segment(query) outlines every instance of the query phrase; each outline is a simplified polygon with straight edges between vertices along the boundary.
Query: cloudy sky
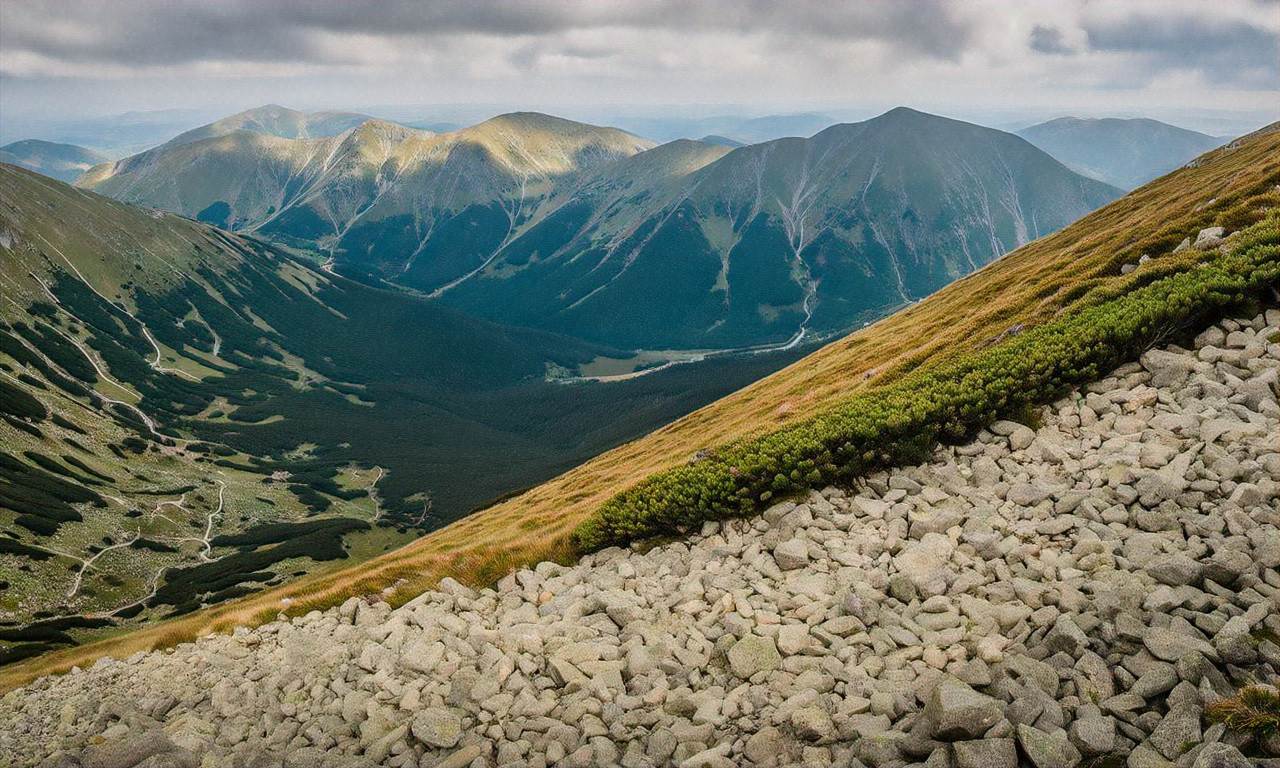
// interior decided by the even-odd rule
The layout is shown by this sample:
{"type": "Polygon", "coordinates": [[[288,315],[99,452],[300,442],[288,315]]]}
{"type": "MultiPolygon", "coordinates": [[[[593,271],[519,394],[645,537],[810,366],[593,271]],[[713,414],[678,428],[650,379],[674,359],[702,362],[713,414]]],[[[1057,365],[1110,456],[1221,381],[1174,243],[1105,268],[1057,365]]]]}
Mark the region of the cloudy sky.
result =
{"type": "Polygon", "coordinates": [[[580,111],[587,106],[736,105],[761,113],[809,109],[873,110],[900,104],[953,113],[1280,113],[1280,4],[1273,0],[973,1],[696,0],[386,0],[268,0],[0,0],[0,120],[36,116],[63,117],[173,108],[231,111],[273,101],[300,108],[475,104],[580,111]]]}

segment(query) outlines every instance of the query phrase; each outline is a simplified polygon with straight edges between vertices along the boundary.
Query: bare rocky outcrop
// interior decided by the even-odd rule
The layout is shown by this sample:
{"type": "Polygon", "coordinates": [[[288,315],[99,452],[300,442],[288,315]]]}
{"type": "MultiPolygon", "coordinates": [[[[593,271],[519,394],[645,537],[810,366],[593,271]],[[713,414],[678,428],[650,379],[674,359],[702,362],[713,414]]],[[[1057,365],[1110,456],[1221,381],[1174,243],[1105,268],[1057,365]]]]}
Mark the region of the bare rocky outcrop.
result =
{"type": "Polygon", "coordinates": [[[612,549],[591,555],[570,569],[548,563],[510,575],[493,589],[473,590],[450,580],[399,609],[354,598],[338,608],[42,680],[0,699],[0,753],[19,766],[659,766],[928,766],[932,768],[1072,768],[1112,757],[1131,768],[1277,765],[1274,758],[1242,756],[1242,738],[1205,719],[1205,705],[1249,682],[1276,685],[1280,667],[1280,408],[1276,401],[1280,311],[1222,324],[1200,334],[1196,350],[1158,349],[1044,410],[1038,429],[1003,421],[963,446],[940,448],[928,464],[871,476],[856,490],[831,489],[773,507],[759,518],[708,524],[686,540],[645,551],[612,549]]]}

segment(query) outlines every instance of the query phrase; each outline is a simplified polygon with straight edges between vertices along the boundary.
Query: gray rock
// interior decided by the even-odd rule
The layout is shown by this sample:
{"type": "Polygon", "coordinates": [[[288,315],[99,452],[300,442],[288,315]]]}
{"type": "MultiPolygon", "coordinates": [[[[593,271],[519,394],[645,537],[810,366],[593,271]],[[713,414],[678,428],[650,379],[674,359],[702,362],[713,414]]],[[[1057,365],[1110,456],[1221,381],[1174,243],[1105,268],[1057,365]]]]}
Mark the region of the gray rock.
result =
{"type": "Polygon", "coordinates": [[[785,756],[785,737],[780,730],[772,726],[765,726],[754,733],[746,742],[743,752],[748,759],[756,766],[771,766],[780,765],[785,756]]]}
{"type": "Polygon", "coordinates": [[[81,757],[81,761],[85,768],[132,768],[152,756],[175,751],[176,747],[162,730],[148,730],[134,734],[129,734],[117,739],[87,747],[81,757]]]}
{"type": "Polygon", "coordinates": [[[1049,497],[1049,492],[1041,486],[1028,483],[1018,483],[1011,486],[1006,493],[1006,500],[1020,507],[1028,507],[1035,506],[1049,497]]]}
{"type": "Polygon", "coordinates": [[[1209,250],[1218,246],[1224,240],[1225,229],[1219,226],[1205,228],[1200,230],[1193,245],[1193,247],[1199,250],[1209,250]]]}
{"type": "Polygon", "coordinates": [[[1004,716],[1004,707],[998,700],[974,690],[966,684],[954,678],[944,678],[934,688],[927,701],[922,716],[928,725],[927,732],[931,738],[944,741],[971,740],[981,736],[1004,716]]]}
{"type": "Polygon", "coordinates": [[[797,709],[791,713],[790,721],[797,737],[805,741],[823,743],[832,739],[835,734],[835,729],[830,717],[821,707],[811,706],[797,709]]]}
{"type": "Polygon", "coordinates": [[[462,720],[448,709],[433,707],[420,711],[414,715],[411,721],[411,732],[417,740],[432,747],[449,748],[457,744],[462,734],[462,720]]]}
{"type": "Polygon", "coordinates": [[[1017,768],[1017,759],[1015,741],[1011,738],[989,738],[980,740],[958,741],[952,744],[955,768],[1017,768]]]}
{"type": "Polygon", "coordinates": [[[782,658],[773,639],[754,635],[748,635],[731,646],[727,656],[733,675],[746,681],[761,672],[771,672],[779,668],[782,658]]]}
{"type": "Polygon", "coordinates": [[[1069,740],[1064,732],[1049,733],[1027,725],[1018,725],[1016,731],[1018,743],[1026,757],[1035,768],[1074,768],[1082,759],[1081,753],[1069,740]]]}
{"type": "Polygon", "coordinates": [[[1139,677],[1130,688],[1130,692],[1149,700],[1166,693],[1171,690],[1179,682],[1179,676],[1174,665],[1166,663],[1153,663],[1139,677]]]}
{"type": "Polygon", "coordinates": [[[913,542],[894,558],[894,564],[898,571],[909,580],[919,593],[927,597],[945,593],[950,582],[953,577],[949,562],[954,549],[952,542],[945,535],[934,533],[924,534],[920,542],[913,542]]]}
{"type": "Polygon", "coordinates": [[[1161,583],[1173,586],[1189,585],[1198,583],[1202,577],[1202,567],[1198,562],[1180,553],[1176,553],[1159,558],[1146,567],[1146,571],[1154,578],[1161,583]]]}
{"type": "Polygon", "coordinates": [[[1217,654],[1209,644],[1195,637],[1167,628],[1153,627],[1145,634],[1143,641],[1148,650],[1157,658],[1166,661],[1175,662],[1187,653],[1195,651],[1207,656],[1213,657],[1217,654]]]}
{"type": "Polygon", "coordinates": [[[801,568],[809,563],[808,544],[801,539],[791,539],[777,545],[773,551],[774,558],[779,568],[785,571],[801,568]]]}
{"type": "Polygon", "coordinates": [[[1192,768],[1252,768],[1251,761],[1247,758],[1234,746],[1220,742],[1205,744],[1197,755],[1192,768]]]}
{"type": "Polygon", "coordinates": [[[1229,663],[1239,665],[1246,665],[1254,663],[1257,659],[1257,643],[1251,635],[1251,625],[1244,616],[1235,616],[1228,620],[1216,634],[1213,639],[1213,646],[1223,660],[1229,663]]]}
{"type": "Polygon", "coordinates": [[[1057,618],[1049,633],[1045,637],[1045,645],[1051,652],[1063,652],[1075,657],[1079,656],[1088,646],[1089,640],[1085,634],[1068,614],[1062,613],[1057,618]]]}
{"type": "Polygon", "coordinates": [[[1149,744],[1166,759],[1175,760],[1191,747],[1199,743],[1201,738],[1200,713],[1183,708],[1173,710],[1166,715],[1149,737],[1149,744]]]}
{"type": "Polygon", "coordinates": [[[1068,736],[1072,744],[1084,755],[1088,757],[1101,755],[1109,753],[1115,748],[1116,740],[1116,730],[1115,721],[1109,717],[1098,716],[1079,719],[1072,722],[1068,732],[1068,736]]]}
{"type": "Polygon", "coordinates": [[[461,746],[442,760],[433,764],[433,768],[464,768],[470,765],[484,754],[483,748],[477,744],[461,746]]]}

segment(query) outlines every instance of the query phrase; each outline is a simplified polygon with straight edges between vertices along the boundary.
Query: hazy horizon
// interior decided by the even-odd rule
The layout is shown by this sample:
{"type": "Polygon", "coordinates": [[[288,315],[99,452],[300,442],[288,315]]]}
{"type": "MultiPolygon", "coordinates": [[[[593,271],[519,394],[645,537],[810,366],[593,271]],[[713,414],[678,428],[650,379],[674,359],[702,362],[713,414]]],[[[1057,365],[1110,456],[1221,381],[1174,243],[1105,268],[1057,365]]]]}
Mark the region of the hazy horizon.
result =
{"type": "Polygon", "coordinates": [[[278,3],[40,2],[17,0],[0,5],[0,134],[7,142],[49,126],[137,112],[186,111],[191,125],[270,102],[295,108],[363,111],[386,119],[471,122],[504,111],[533,110],[604,123],[623,117],[674,118],[820,113],[838,121],[863,119],[899,104],[997,127],[1015,127],[1059,116],[1147,116],[1216,135],[1239,133],[1269,122],[1280,97],[1280,12],[1270,0],[1228,0],[1210,5],[1177,0],[1115,3],[969,3],[879,4],[668,2],[451,3],[278,3]]]}

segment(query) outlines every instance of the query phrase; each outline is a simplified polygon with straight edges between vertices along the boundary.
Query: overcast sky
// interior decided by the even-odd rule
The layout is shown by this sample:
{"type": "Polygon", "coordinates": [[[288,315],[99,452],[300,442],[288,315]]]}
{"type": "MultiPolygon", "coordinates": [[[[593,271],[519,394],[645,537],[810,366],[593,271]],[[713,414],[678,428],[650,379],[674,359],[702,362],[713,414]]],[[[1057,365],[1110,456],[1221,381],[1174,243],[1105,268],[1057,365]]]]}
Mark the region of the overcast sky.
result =
{"type": "Polygon", "coordinates": [[[373,105],[481,104],[572,111],[585,105],[739,105],[759,113],[811,109],[876,109],[902,104],[949,113],[1165,114],[1201,111],[1280,112],[1280,3],[1261,0],[1016,1],[1012,0],[848,2],[829,0],[616,0],[415,0],[303,2],[299,0],[0,0],[0,120],[35,116],[62,117],[172,108],[198,108],[228,112],[273,101],[300,108],[358,108],[373,105]]]}

